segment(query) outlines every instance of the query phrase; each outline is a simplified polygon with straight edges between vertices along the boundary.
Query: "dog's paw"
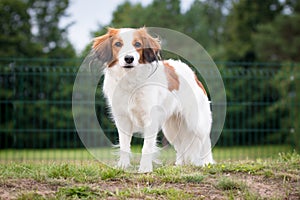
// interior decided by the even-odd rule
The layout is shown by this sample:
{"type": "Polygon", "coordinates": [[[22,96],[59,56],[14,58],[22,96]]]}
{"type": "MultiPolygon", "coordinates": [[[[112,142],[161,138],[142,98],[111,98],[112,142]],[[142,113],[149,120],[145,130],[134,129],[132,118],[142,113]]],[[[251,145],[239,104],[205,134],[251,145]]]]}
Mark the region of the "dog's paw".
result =
{"type": "Polygon", "coordinates": [[[150,164],[145,165],[147,164],[141,164],[138,171],[140,173],[145,173],[152,172],[153,171],[153,167],[151,162],[150,164]]]}
{"type": "Polygon", "coordinates": [[[121,169],[126,169],[130,167],[130,159],[128,158],[129,159],[125,158],[123,158],[119,160],[117,164],[117,167],[121,169]]]}
{"type": "Polygon", "coordinates": [[[150,154],[148,155],[142,155],[142,156],[139,169],[138,171],[139,173],[143,173],[152,172],[153,170],[152,159],[152,155],[150,154]]]}
{"type": "Polygon", "coordinates": [[[117,165],[117,168],[124,169],[126,169],[130,167],[130,163],[119,161],[117,165]]]}
{"type": "Polygon", "coordinates": [[[184,165],[183,160],[176,160],[175,164],[176,166],[180,166],[184,165]]]}

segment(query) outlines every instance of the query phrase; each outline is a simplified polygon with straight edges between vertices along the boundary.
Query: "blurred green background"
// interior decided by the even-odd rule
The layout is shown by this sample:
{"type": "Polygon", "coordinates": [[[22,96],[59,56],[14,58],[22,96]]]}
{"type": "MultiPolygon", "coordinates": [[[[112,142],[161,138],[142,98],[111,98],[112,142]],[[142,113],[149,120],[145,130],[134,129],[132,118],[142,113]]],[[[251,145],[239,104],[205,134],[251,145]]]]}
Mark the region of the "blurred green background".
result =
{"type": "MultiPolygon", "coordinates": [[[[300,2],[296,0],[212,0],[194,1],[186,11],[182,12],[180,0],[154,0],[144,7],[141,3],[133,3],[126,1],[120,4],[112,14],[112,21],[108,24],[95,24],[95,31],[90,33],[94,37],[105,33],[107,27],[163,27],[179,31],[191,37],[200,43],[214,59],[223,77],[227,95],[227,116],[222,134],[216,146],[226,153],[230,147],[243,158],[252,154],[257,157],[279,151],[300,150],[299,82],[300,76],[300,2]]],[[[77,135],[74,125],[71,107],[73,83],[79,66],[90,50],[90,44],[81,52],[77,52],[68,37],[68,29],[74,24],[60,25],[61,20],[68,17],[67,9],[73,3],[68,0],[0,0],[0,45],[0,159],[24,159],[16,154],[22,149],[43,149],[82,148],[82,144],[77,135]]],[[[108,111],[101,93],[101,82],[96,95],[96,108],[99,121],[106,134],[114,144],[117,140],[117,131],[108,116],[108,111]]],[[[141,139],[135,138],[133,144],[140,143],[141,139]]],[[[235,155],[224,155],[224,158],[233,158],[235,155]]],[[[71,153],[71,158],[76,158],[77,153],[71,153]]],[[[44,154],[36,151],[42,160],[44,154]]],[[[56,152],[54,158],[60,158],[60,154],[56,152]]],[[[165,142],[160,134],[161,143],[165,142]]],[[[169,56],[163,54],[163,59],[169,56]]]]}

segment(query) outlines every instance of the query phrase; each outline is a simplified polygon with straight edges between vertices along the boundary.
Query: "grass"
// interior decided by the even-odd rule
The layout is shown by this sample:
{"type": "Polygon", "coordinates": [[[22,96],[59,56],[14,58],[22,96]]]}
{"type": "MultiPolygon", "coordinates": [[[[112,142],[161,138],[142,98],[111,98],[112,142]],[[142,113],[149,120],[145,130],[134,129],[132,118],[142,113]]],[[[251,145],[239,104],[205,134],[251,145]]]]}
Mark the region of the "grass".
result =
{"type": "MultiPolygon", "coordinates": [[[[0,150],[0,161],[5,161],[40,160],[55,160],[55,161],[59,160],[63,161],[74,160],[81,161],[90,160],[94,157],[85,149],[48,149],[44,150],[28,149],[25,150],[21,149],[7,149],[5,150],[0,150]]],[[[266,158],[275,157],[281,152],[292,152],[292,147],[285,145],[265,145],[265,146],[225,147],[215,147],[213,150],[214,159],[217,161],[232,160],[243,160],[247,159],[251,160],[259,158],[266,158]]],[[[108,159],[112,156],[115,151],[110,148],[103,148],[99,149],[91,149],[92,152],[103,157],[108,159]]],[[[160,155],[162,159],[169,158],[170,156],[174,156],[174,152],[172,148],[167,148],[162,151],[160,155]]],[[[132,149],[133,152],[140,152],[141,147],[135,146],[132,149]]]]}
{"type": "Polygon", "coordinates": [[[142,190],[143,193],[147,195],[162,196],[167,198],[165,199],[172,199],[176,200],[181,199],[189,199],[194,197],[194,195],[188,193],[182,190],[173,188],[151,188],[147,187],[142,190]]]}
{"type": "Polygon", "coordinates": [[[8,194],[8,197],[16,199],[124,199],[132,198],[135,199],[208,199],[212,197],[220,199],[299,199],[300,195],[300,155],[295,152],[277,154],[276,158],[268,159],[263,159],[232,161],[224,161],[214,165],[207,165],[203,167],[187,166],[182,167],[170,165],[157,168],[151,173],[142,174],[130,173],[117,169],[113,169],[94,161],[68,162],[35,161],[31,162],[6,162],[0,165],[0,199],[8,199],[1,195],[8,194]]]}
{"type": "Polygon", "coordinates": [[[94,190],[87,186],[77,186],[73,187],[66,187],[60,188],[58,192],[56,193],[56,197],[58,197],[60,199],[88,199],[86,198],[92,199],[96,198],[102,195],[98,192],[99,191],[94,190]]]}
{"type": "Polygon", "coordinates": [[[247,187],[245,183],[241,181],[236,181],[229,178],[221,178],[216,185],[217,188],[223,190],[245,190],[247,187]]]}
{"type": "Polygon", "coordinates": [[[41,195],[35,192],[25,192],[27,193],[23,193],[18,196],[17,200],[44,200],[45,198],[41,195]]]}

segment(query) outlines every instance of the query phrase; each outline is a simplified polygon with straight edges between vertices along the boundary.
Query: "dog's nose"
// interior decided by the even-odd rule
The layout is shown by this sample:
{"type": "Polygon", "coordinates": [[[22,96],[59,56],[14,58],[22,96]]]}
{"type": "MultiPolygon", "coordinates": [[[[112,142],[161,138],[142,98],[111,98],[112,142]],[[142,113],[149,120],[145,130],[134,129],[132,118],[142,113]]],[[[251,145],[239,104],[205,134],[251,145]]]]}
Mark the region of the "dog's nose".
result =
{"type": "Polygon", "coordinates": [[[134,57],[129,55],[126,55],[124,59],[127,64],[131,64],[134,60],[134,57]]]}

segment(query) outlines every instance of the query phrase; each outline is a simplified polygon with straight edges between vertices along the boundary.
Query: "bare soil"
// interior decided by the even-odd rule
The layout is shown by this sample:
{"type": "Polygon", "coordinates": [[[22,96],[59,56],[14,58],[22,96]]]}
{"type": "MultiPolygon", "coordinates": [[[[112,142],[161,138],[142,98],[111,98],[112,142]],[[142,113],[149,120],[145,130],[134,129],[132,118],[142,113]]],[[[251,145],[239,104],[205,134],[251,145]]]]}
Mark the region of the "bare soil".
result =
{"type": "MultiPolygon", "coordinates": [[[[15,179],[1,180],[0,185],[0,199],[15,199],[22,194],[32,192],[39,194],[46,198],[49,197],[54,197],[61,187],[87,186],[100,193],[104,191],[109,192],[113,194],[106,197],[108,199],[118,199],[118,197],[113,195],[118,191],[129,190],[136,192],[146,187],[153,188],[174,188],[193,195],[199,199],[228,199],[229,193],[233,191],[235,199],[245,199],[245,194],[241,191],[237,190],[231,191],[223,190],[216,187],[217,183],[220,178],[225,177],[242,182],[247,186],[249,193],[263,199],[300,199],[300,181],[298,177],[268,178],[263,175],[253,175],[246,173],[222,173],[224,174],[212,175],[208,175],[199,183],[162,183],[161,181],[145,182],[140,182],[135,179],[137,175],[133,175],[133,178],[119,178],[83,184],[68,180],[60,179],[54,179],[38,181],[31,179],[15,179]]],[[[167,199],[164,195],[150,194],[141,194],[139,195],[133,195],[131,199],[142,199],[146,198],[155,199],[167,199]]]]}

